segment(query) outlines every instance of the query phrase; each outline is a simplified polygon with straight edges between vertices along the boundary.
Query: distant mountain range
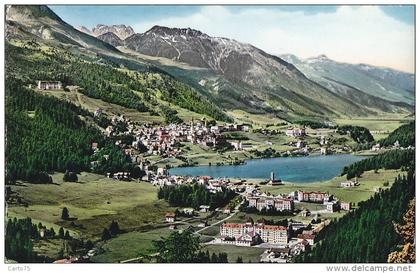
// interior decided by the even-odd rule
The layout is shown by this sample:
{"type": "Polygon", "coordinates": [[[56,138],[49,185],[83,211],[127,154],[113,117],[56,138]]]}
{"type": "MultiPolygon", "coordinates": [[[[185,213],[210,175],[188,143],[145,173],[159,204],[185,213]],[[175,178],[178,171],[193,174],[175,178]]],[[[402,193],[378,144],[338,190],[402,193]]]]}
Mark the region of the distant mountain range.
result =
{"type": "Polygon", "coordinates": [[[352,64],[339,62],[329,59],[326,55],[322,55],[311,58],[303,59],[291,54],[286,54],[279,57],[293,64],[308,77],[314,80],[332,90],[341,93],[341,90],[351,88],[360,90],[368,94],[393,101],[414,104],[414,85],[415,79],[414,74],[398,71],[393,69],[380,67],[364,64],[352,64]]]}
{"type": "Polygon", "coordinates": [[[119,39],[123,40],[129,37],[135,33],[131,26],[127,26],[123,24],[118,25],[114,25],[108,26],[109,25],[98,24],[97,26],[92,28],[92,31],[85,27],[83,26],[76,27],[79,31],[84,32],[90,35],[97,37],[108,33],[112,33],[116,35],[119,39]]]}
{"type": "Polygon", "coordinates": [[[99,25],[90,30],[84,27],[78,27],[79,31],[63,21],[46,6],[14,6],[7,11],[6,35],[10,38],[17,38],[26,32],[47,41],[72,45],[75,50],[88,50],[113,57],[114,61],[125,65],[130,59],[143,64],[148,67],[162,71],[191,86],[226,110],[240,109],[252,113],[270,113],[286,119],[299,119],[306,118],[327,119],[340,116],[352,117],[357,116],[377,115],[383,112],[394,112],[409,113],[413,112],[414,94],[410,79],[415,78],[393,70],[380,68],[336,63],[323,56],[312,60],[303,60],[293,55],[281,56],[271,55],[249,44],[239,42],[228,38],[212,37],[199,31],[188,28],[170,28],[158,25],[143,33],[135,33],[131,27],[123,25],[99,25]]]}

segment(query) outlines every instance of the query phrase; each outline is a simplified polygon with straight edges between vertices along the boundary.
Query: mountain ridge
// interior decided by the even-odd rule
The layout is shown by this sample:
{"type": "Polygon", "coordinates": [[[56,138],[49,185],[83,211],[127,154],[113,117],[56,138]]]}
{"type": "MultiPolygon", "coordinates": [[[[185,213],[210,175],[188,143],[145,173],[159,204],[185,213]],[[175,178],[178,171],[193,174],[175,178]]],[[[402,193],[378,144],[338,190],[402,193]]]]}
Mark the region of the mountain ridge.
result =
{"type": "Polygon", "coordinates": [[[119,39],[123,40],[129,37],[135,33],[132,27],[130,26],[126,26],[125,24],[109,25],[101,24],[97,24],[96,26],[91,29],[86,28],[88,27],[82,26],[78,26],[77,29],[82,32],[84,32],[95,37],[97,37],[110,32],[116,35],[119,39]]]}
{"type": "MultiPolygon", "coordinates": [[[[249,44],[239,42],[232,39],[220,37],[212,37],[200,31],[189,28],[181,29],[155,26],[144,33],[132,35],[123,40],[117,38],[114,32],[105,32],[97,38],[79,31],[63,21],[46,7],[30,6],[28,13],[32,15],[30,19],[20,16],[21,11],[9,13],[6,17],[9,24],[13,22],[17,25],[26,25],[31,33],[42,39],[71,45],[80,48],[86,48],[92,50],[97,54],[114,55],[111,60],[120,66],[126,66],[128,59],[142,63],[142,67],[154,67],[163,71],[200,91],[205,96],[224,108],[230,110],[237,109],[250,110],[263,113],[270,113],[285,119],[290,119],[306,117],[325,119],[341,116],[359,116],[374,115],[383,109],[358,104],[342,94],[333,92],[318,82],[308,77],[293,64],[286,61],[279,57],[270,54],[249,44]],[[141,57],[133,57],[120,51],[115,47],[126,47],[140,54],[171,59],[179,63],[183,62],[195,67],[200,67],[205,70],[171,69],[141,57]],[[38,7],[42,16],[38,18],[34,7],[38,7]],[[41,32],[47,29],[54,35],[45,35],[41,32]]],[[[406,111],[404,107],[390,107],[394,111],[406,111]]]]}
{"type": "Polygon", "coordinates": [[[404,102],[410,104],[414,104],[414,74],[409,73],[385,67],[380,67],[364,64],[353,64],[335,61],[323,55],[304,59],[292,54],[283,54],[282,57],[296,66],[308,77],[331,89],[336,92],[338,92],[333,83],[328,80],[329,79],[340,82],[359,90],[369,95],[395,102],[404,102]]]}

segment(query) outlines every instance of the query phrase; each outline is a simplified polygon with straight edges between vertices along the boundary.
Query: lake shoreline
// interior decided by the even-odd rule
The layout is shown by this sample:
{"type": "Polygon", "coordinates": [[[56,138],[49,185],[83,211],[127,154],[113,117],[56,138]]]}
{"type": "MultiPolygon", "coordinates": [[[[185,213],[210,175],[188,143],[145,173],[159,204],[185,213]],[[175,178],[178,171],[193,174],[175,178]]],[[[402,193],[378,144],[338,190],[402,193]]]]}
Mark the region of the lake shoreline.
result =
{"type": "Polygon", "coordinates": [[[245,164],[237,165],[222,165],[179,167],[169,169],[170,175],[191,176],[211,176],[216,178],[243,179],[254,179],[264,181],[268,180],[272,173],[279,179],[292,183],[313,183],[327,181],[341,174],[343,168],[355,162],[362,160],[367,157],[348,153],[344,154],[322,155],[312,155],[297,157],[287,157],[265,158],[250,159],[245,161],[245,164]]]}

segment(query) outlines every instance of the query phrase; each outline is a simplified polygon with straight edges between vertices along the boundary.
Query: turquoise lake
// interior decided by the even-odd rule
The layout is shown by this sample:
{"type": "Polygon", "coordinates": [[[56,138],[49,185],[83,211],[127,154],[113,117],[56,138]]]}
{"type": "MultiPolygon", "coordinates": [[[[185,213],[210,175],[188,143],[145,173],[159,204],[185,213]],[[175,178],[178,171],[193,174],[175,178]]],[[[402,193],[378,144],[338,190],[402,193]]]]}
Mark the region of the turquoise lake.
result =
{"type": "Polygon", "coordinates": [[[173,168],[169,170],[170,175],[198,176],[207,175],[216,178],[228,177],[231,178],[249,178],[268,179],[271,172],[275,172],[276,177],[288,182],[303,183],[313,182],[329,180],[341,174],[343,167],[366,158],[366,157],[349,154],[342,154],[338,155],[318,156],[294,157],[289,157],[247,160],[245,165],[204,166],[190,167],[173,168]]]}

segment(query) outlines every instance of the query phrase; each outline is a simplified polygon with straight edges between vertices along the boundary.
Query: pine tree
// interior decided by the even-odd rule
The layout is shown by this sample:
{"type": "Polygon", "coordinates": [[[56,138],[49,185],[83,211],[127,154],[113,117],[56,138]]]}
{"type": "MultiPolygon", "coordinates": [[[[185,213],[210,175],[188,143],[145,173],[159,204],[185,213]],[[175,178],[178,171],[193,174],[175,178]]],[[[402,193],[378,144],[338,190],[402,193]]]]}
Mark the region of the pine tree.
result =
{"type": "Polygon", "coordinates": [[[218,263],[218,257],[216,253],[212,253],[210,261],[212,263],[218,263]]]}
{"type": "Polygon", "coordinates": [[[118,223],[119,222],[113,221],[112,221],[111,225],[110,223],[109,231],[112,236],[118,235],[120,233],[120,229],[118,223]]]}
{"type": "Polygon", "coordinates": [[[104,228],[102,235],[102,237],[101,237],[103,241],[105,241],[111,239],[112,237],[108,229],[106,228],[104,228]]]}
{"type": "Polygon", "coordinates": [[[68,207],[64,207],[62,210],[61,219],[66,220],[70,219],[69,218],[69,212],[67,208],[68,207]]]}
{"type": "Polygon", "coordinates": [[[51,227],[50,230],[50,235],[53,239],[56,235],[55,231],[53,227],[51,227]]]}
{"type": "Polygon", "coordinates": [[[64,239],[64,234],[65,236],[64,231],[63,227],[60,227],[59,232],[58,234],[59,238],[64,239]]]}
{"type": "Polygon", "coordinates": [[[399,251],[392,252],[388,257],[388,263],[415,263],[415,199],[412,199],[410,202],[408,211],[405,214],[403,219],[405,223],[403,224],[394,224],[394,227],[399,236],[403,239],[404,243],[399,251]]]}

